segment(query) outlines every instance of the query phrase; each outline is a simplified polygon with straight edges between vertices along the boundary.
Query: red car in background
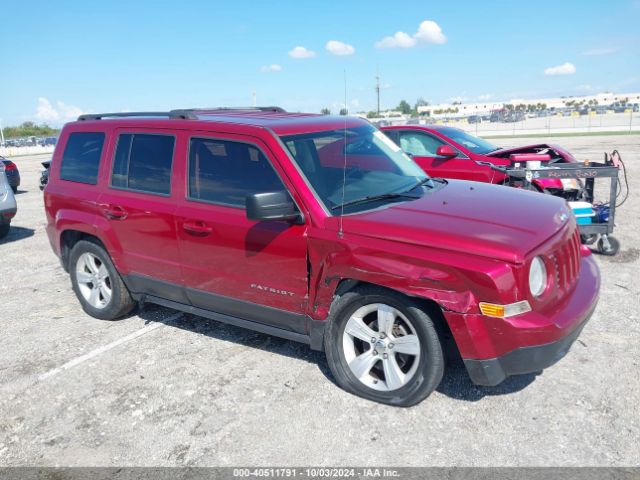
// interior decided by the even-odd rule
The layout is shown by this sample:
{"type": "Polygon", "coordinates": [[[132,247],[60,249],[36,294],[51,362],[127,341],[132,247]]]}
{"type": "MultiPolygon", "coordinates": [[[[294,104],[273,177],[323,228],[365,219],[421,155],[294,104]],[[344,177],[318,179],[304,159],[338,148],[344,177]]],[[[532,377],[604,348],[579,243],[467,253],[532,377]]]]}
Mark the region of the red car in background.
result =
{"type": "MultiPolygon", "coordinates": [[[[431,176],[499,184],[505,183],[507,176],[485,165],[479,165],[476,161],[489,162],[497,166],[510,166],[518,162],[523,163],[529,160],[539,160],[542,165],[560,162],[576,162],[575,158],[567,151],[558,146],[549,144],[537,144],[520,147],[504,149],[495,146],[485,140],[453,127],[433,125],[382,126],[381,130],[414,159],[419,166],[431,176]]],[[[560,196],[568,200],[573,200],[573,195],[578,196],[580,189],[577,180],[537,179],[532,182],[540,191],[560,196]]]]}

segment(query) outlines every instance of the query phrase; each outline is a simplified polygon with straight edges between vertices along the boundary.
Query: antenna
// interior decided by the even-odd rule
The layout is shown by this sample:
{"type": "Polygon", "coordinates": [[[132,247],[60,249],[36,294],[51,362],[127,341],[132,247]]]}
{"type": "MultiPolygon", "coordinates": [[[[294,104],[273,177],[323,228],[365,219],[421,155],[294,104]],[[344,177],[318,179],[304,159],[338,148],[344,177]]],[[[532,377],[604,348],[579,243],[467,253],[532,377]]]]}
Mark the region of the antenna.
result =
{"type": "Polygon", "coordinates": [[[347,156],[347,87],[347,82],[346,69],[344,69],[344,106],[345,110],[344,121],[344,130],[343,128],[344,135],[344,150],[343,158],[344,156],[343,167],[343,177],[342,194],[340,214],[339,225],[339,230],[338,235],[341,239],[343,236],[343,222],[344,208],[345,198],[346,178],[347,156]]]}

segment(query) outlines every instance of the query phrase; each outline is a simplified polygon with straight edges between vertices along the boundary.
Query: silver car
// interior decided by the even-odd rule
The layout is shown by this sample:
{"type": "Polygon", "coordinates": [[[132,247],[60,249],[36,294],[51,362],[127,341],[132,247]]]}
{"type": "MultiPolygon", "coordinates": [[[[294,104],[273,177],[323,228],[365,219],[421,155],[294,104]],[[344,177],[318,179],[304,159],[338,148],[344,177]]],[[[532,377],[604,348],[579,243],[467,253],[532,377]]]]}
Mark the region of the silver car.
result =
{"type": "Polygon", "coordinates": [[[5,166],[3,162],[0,162],[0,239],[6,236],[9,232],[11,219],[15,216],[17,209],[16,201],[12,190],[5,173],[5,166]]]}

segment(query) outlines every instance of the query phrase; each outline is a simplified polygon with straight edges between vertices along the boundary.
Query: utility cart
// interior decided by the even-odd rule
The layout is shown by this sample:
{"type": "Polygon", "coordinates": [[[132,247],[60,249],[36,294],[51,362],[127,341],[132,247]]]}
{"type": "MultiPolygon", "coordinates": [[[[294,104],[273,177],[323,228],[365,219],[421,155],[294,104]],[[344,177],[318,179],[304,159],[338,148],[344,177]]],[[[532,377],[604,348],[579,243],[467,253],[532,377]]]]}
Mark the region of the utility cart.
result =
{"type": "MultiPolygon", "coordinates": [[[[607,255],[615,255],[618,251],[620,246],[618,241],[611,235],[614,229],[615,223],[616,200],[618,196],[619,174],[619,167],[606,158],[604,163],[593,162],[585,163],[556,163],[542,166],[539,162],[526,162],[509,167],[503,167],[491,165],[493,169],[501,172],[509,177],[509,185],[511,186],[539,191],[532,182],[537,179],[577,180],[580,190],[578,198],[588,203],[592,213],[585,215],[577,214],[579,227],[583,243],[588,244],[597,243],[597,248],[600,253],[607,255]],[[597,178],[610,179],[610,190],[608,202],[595,203],[594,192],[595,182],[597,178]]],[[[571,204],[583,202],[568,202],[571,204]]]]}

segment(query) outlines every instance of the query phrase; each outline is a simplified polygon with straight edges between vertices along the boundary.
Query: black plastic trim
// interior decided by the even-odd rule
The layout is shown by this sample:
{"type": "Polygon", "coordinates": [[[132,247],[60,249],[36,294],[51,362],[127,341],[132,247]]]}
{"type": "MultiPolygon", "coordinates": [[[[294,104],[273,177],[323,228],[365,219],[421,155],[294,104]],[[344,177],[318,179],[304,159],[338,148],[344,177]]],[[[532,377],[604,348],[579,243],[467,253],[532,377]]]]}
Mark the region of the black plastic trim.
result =
{"type": "Polygon", "coordinates": [[[573,330],[570,334],[554,342],[546,344],[519,348],[499,357],[485,360],[463,359],[467,371],[473,383],[477,385],[488,386],[496,386],[505,380],[507,376],[538,372],[553,365],[566,355],[595,310],[595,303],[580,325],[573,330]]]}
{"type": "Polygon", "coordinates": [[[123,280],[135,299],[139,301],[154,303],[242,327],[308,344],[315,350],[322,350],[325,322],[311,319],[308,315],[295,313],[195,289],[188,288],[165,281],[138,274],[123,275],[123,280]]]}
{"type": "Polygon", "coordinates": [[[242,319],[232,316],[199,308],[189,305],[169,300],[151,295],[144,295],[144,301],[160,305],[178,310],[243,328],[295,341],[306,344],[310,344],[310,336],[286,330],[276,327],[248,320],[242,319]]]}

